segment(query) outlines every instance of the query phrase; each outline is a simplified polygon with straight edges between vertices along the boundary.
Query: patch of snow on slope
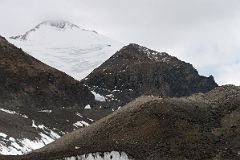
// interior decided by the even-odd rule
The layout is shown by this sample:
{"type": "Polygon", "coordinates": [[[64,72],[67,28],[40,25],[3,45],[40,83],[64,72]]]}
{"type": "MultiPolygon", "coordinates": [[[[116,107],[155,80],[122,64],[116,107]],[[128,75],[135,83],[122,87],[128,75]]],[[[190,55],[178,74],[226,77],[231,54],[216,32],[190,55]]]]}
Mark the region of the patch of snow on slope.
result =
{"type": "Polygon", "coordinates": [[[83,124],[79,121],[78,121],[72,125],[78,128],[79,127],[83,127],[83,124]]]}
{"type": "MultiPolygon", "coordinates": [[[[0,142],[0,154],[7,155],[20,155],[25,154],[32,151],[33,150],[38,149],[46,145],[46,140],[43,140],[43,137],[37,140],[30,140],[25,138],[23,139],[16,139],[12,137],[8,137],[10,138],[5,138],[6,142],[0,142]],[[11,145],[6,145],[6,143],[10,144],[11,145]]],[[[52,142],[53,141],[51,138],[51,141],[48,138],[48,143],[52,142]]]]}
{"type": "Polygon", "coordinates": [[[76,127],[76,128],[80,127],[89,126],[89,124],[87,122],[83,121],[78,121],[72,125],[76,127]]]}
{"type": "Polygon", "coordinates": [[[52,110],[41,110],[37,112],[48,113],[52,113],[52,110]]]}
{"type": "Polygon", "coordinates": [[[130,159],[125,152],[121,152],[114,151],[110,152],[106,152],[102,154],[100,153],[93,153],[77,156],[69,157],[63,159],[65,160],[132,160],[134,159],[130,159]]]}
{"type": "Polygon", "coordinates": [[[0,154],[7,155],[20,155],[25,154],[32,151],[33,150],[38,149],[52,142],[60,137],[57,133],[53,131],[41,124],[42,125],[36,125],[34,119],[32,122],[32,127],[42,131],[39,134],[40,138],[36,138],[35,140],[31,140],[26,138],[20,139],[16,139],[7,135],[8,134],[2,133],[0,131],[0,139],[1,137],[0,146],[0,154]]]}
{"type": "Polygon", "coordinates": [[[0,137],[6,138],[8,136],[5,134],[0,132],[0,137]]]}
{"type": "Polygon", "coordinates": [[[77,111],[76,115],[82,118],[84,117],[79,113],[77,111]]]}
{"type": "Polygon", "coordinates": [[[26,115],[18,113],[14,111],[8,110],[9,109],[0,108],[0,111],[10,114],[14,115],[18,115],[24,118],[28,118],[26,115]]]}
{"type": "Polygon", "coordinates": [[[9,110],[2,108],[0,108],[0,110],[6,113],[11,114],[18,114],[14,111],[9,110]]]}
{"type": "Polygon", "coordinates": [[[12,137],[9,137],[5,134],[6,135],[4,139],[3,140],[5,141],[0,141],[0,154],[7,155],[19,155],[32,151],[34,149],[36,149],[44,146],[43,144],[38,142],[39,141],[32,141],[28,139],[16,139],[12,137]],[[7,142],[10,145],[6,145],[7,142]]]}
{"type": "MultiPolygon", "coordinates": [[[[90,72],[101,64],[122,47],[122,44],[102,35],[98,34],[95,32],[83,29],[79,27],[68,27],[63,29],[59,29],[50,25],[55,22],[49,22],[42,24],[40,23],[36,29],[36,27],[23,35],[17,36],[9,39],[10,42],[21,48],[29,54],[43,62],[68,74],[76,79],[80,80],[87,76],[90,72]],[[24,36],[24,40],[20,39],[24,36]]],[[[65,22],[58,22],[62,27],[65,22]]]]}
{"type": "Polygon", "coordinates": [[[104,96],[101,95],[93,91],[91,91],[93,95],[94,93],[95,99],[96,101],[105,102],[106,101],[104,96]]]}
{"type": "Polygon", "coordinates": [[[85,106],[84,109],[91,109],[91,106],[89,104],[85,106]]]}
{"type": "Polygon", "coordinates": [[[50,129],[42,124],[38,125],[36,125],[34,120],[32,120],[32,127],[37,128],[35,129],[40,129],[44,132],[39,134],[43,137],[43,141],[47,144],[58,138],[60,138],[60,136],[55,132],[50,129]],[[47,141],[44,141],[45,140],[47,141]]]}

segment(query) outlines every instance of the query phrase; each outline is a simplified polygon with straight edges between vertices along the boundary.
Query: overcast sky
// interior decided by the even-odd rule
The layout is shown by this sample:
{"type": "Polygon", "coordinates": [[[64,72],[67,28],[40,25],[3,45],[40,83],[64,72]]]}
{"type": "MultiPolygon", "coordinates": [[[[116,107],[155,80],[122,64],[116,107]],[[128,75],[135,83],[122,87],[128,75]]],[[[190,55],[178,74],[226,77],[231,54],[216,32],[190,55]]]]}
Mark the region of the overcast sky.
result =
{"type": "Polygon", "coordinates": [[[200,74],[209,75],[214,75],[216,81],[220,84],[231,84],[240,85],[240,0],[0,0],[0,34],[4,36],[10,36],[20,34],[30,29],[42,21],[49,19],[62,19],[67,20],[87,29],[93,29],[109,37],[121,42],[126,43],[134,42],[159,51],[165,51],[181,59],[191,63],[199,70],[200,74]]]}

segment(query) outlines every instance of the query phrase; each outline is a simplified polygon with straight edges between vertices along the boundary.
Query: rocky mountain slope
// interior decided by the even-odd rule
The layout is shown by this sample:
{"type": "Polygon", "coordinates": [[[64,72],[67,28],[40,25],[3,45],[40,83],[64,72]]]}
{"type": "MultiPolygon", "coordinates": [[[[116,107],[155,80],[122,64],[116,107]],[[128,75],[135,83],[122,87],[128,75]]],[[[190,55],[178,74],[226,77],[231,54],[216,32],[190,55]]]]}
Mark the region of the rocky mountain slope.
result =
{"type": "Polygon", "coordinates": [[[10,37],[10,41],[31,55],[45,63],[62,71],[79,80],[86,77],[83,81],[84,85],[87,85],[98,97],[101,102],[98,106],[111,108],[115,110],[120,106],[124,105],[140,95],[145,94],[168,96],[185,96],[197,92],[205,92],[210,90],[217,86],[212,76],[207,78],[199,75],[192,65],[181,61],[176,58],[171,56],[166,53],[158,52],[152,50],[135,44],[131,44],[123,48],[115,54],[114,53],[121,48],[121,44],[94,31],[84,29],[76,25],[64,20],[49,20],[40,23],[32,29],[21,35],[10,37]]]}
{"type": "Polygon", "coordinates": [[[9,37],[9,41],[22,49],[37,59],[53,67],[58,69],[79,80],[83,78],[88,75],[91,71],[97,67],[107,59],[119,49],[122,47],[122,44],[118,42],[100,34],[95,31],[87,30],[76,25],[70,22],[63,20],[49,20],[40,23],[33,28],[21,35],[9,37]]]}
{"type": "MultiPolygon", "coordinates": [[[[0,154],[22,154],[43,146],[65,134],[79,128],[87,126],[97,120],[111,113],[135,98],[144,95],[171,96],[184,96],[198,92],[206,92],[217,86],[212,77],[199,76],[196,70],[189,64],[167,54],[154,51],[144,47],[135,44],[131,44],[123,48],[115,54],[87,77],[80,82],[75,80],[64,73],[44,64],[17,48],[10,44],[3,38],[1,38],[0,88],[1,96],[0,116],[2,117],[0,121],[0,154]]],[[[23,35],[11,38],[22,43],[35,43],[34,38],[38,37],[36,42],[39,42],[43,28],[52,29],[51,31],[57,35],[69,32],[74,28],[78,31],[89,34],[90,31],[81,30],[78,26],[69,23],[51,22],[46,21],[40,24],[30,31],[23,35]]],[[[39,50],[39,55],[48,57],[43,50],[39,50]]],[[[57,46],[61,43],[65,44],[65,39],[60,39],[57,46]]],[[[52,56],[58,56],[59,53],[50,51],[52,56]]],[[[76,54],[82,55],[82,52],[77,49],[76,54]]],[[[76,61],[80,60],[76,57],[71,57],[76,61]]],[[[62,61],[56,60],[55,62],[62,64],[62,61]]],[[[86,52],[86,56],[92,53],[86,52]]],[[[52,34],[48,34],[53,38],[52,34]]],[[[47,42],[44,39],[43,43],[47,42]]],[[[72,61],[69,61],[70,66],[72,61]]]]}
{"type": "Polygon", "coordinates": [[[84,110],[85,106],[94,101],[94,95],[84,86],[64,73],[49,66],[37,60],[11,44],[4,38],[0,36],[0,118],[0,154],[20,154],[42,146],[57,138],[65,132],[71,131],[75,128],[73,124],[79,121],[87,122],[82,124],[78,122],[83,126],[92,121],[76,114],[81,110],[84,110]]]}
{"type": "MultiPolygon", "coordinates": [[[[43,159],[53,160],[54,159],[74,159],[85,160],[89,158],[95,159],[106,156],[108,154],[118,153],[120,155],[125,156],[125,160],[129,159],[142,160],[161,160],[165,159],[172,160],[181,160],[185,159],[194,160],[237,160],[240,158],[239,149],[240,145],[239,141],[240,135],[240,87],[230,86],[221,86],[205,94],[199,93],[188,97],[178,98],[163,98],[151,96],[145,96],[138,98],[119,110],[87,127],[75,131],[66,135],[43,148],[35,151],[30,155],[18,157],[2,157],[7,160],[20,158],[28,160],[43,159]]],[[[120,160],[120,158],[115,159],[120,160]]]]}
{"type": "Polygon", "coordinates": [[[117,52],[106,61],[87,76],[82,82],[95,92],[105,97],[108,106],[113,107],[116,109],[120,106],[122,106],[134,99],[142,95],[151,95],[177,97],[190,95],[197,92],[205,92],[209,91],[217,86],[212,76],[208,77],[200,76],[195,68],[190,64],[180,60],[163,52],[158,52],[136,44],[129,44],[117,52]]]}

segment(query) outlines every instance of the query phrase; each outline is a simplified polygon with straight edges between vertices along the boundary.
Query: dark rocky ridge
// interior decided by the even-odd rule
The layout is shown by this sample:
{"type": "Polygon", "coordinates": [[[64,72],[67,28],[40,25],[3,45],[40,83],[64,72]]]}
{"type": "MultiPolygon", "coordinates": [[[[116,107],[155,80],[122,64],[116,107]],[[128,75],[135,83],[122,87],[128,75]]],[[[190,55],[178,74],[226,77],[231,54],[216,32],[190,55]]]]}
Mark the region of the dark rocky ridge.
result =
{"type": "Polygon", "coordinates": [[[200,76],[195,68],[190,64],[180,60],[163,52],[157,52],[135,44],[130,44],[124,47],[92,72],[82,82],[88,86],[92,90],[105,96],[110,104],[109,106],[114,106],[116,107],[124,105],[128,102],[142,95],[148,95],[167,96],[174,97],[187,96],[193,93],[202,92],[204,93],[218,86],[217,85],[212,76],[208,77],[200,76]]]}
{"type": "Polygon", "coordinates": [[[7,42],[6,38],[0,37],[0,108],[7,109],[15,112],[18,114],[7,114],[0,110],[0,131],[9,135],[15,138],[25,138],[34,139],[39,136],[37,130],[31,126],[34,119],[37,124],[43,124],[52,129],[55,128],[56,132],[61,131],[72,131],[73,129],[72,123],[74,123],[79,117],[75,115],[76,112],[83,109],[85,105],[94,101],[94,96],[87,88],[71,77],[62,72],[51,67],[39,61],[22,51],[22,50],[7,42]],[[41,110],[51,110],[51,113],[42,113],[41,110]],[[25,115],[29,118],[25,118],[19,115],[25,115]],[[66,122],[68,118],[70,122],[66,122]]]}
{"type": "Polygon", "coordinates": [[[239,152],[240,145],[239,141],[240,135],[240,87],[230,86],[221,86],[205,94],[195,94],[189,97],[179,98],[162,98],[149,96],[147,97],[141,97],[128,104],[121,109],[85,128],[80,129],[66,135],[43,148],[34,152],[30,155],[17,157],[2,157],[8,160],[12,159],[33,160],[37,159],[40,160],[44,159],[52,160],[75,155],[79,155],[89,153],[111,151],[123,151],[137,160],[184,160],[239,160],[239,152]],[[77,150],[75,146],[79,147],[77,150]]]}

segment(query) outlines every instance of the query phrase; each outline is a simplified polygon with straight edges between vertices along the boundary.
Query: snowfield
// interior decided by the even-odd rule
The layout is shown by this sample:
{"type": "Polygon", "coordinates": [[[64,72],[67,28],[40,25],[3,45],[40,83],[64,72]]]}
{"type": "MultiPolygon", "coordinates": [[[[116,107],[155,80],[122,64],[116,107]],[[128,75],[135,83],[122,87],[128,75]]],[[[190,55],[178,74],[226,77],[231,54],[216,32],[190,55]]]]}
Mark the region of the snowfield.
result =
{"type": "Polygon", "coordinates": [[[101,64],[123,46],[122,44],[102,35],[101,35],[94,31],[83,29],[69,22],[65,21],[59,21],[46,21],[41,23],[32,29],[26,32],[25,34],[9,38],[9,41],[15,45],[21,48],[29,54],[43,62],[59,70],[63,71],[76,79],[80,80],[87,76],[90,72],[101,64]]]}

